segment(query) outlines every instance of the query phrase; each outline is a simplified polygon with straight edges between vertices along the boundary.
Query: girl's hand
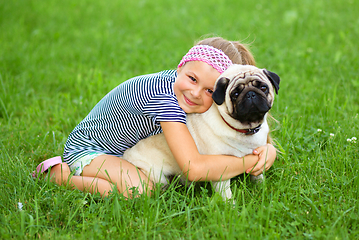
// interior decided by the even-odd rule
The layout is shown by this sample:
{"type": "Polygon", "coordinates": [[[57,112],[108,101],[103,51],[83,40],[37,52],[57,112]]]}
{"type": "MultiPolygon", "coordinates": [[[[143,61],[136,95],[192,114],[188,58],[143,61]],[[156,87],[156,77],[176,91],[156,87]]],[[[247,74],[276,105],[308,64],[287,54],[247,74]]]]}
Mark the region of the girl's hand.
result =
{"type": "Polygon", "coordinates": [[[271,144],[267,144],[265,145],[260,147],[254,150],[253,153],[254,155],[258,155],[258,162],[252,167],[246,170],[246,173],[250,173],[252,175],[256,176],[264,172],[264,166],[266,171],[272,166],[275,160],[276,156],[276,151],[275,147],[271,144]]]}

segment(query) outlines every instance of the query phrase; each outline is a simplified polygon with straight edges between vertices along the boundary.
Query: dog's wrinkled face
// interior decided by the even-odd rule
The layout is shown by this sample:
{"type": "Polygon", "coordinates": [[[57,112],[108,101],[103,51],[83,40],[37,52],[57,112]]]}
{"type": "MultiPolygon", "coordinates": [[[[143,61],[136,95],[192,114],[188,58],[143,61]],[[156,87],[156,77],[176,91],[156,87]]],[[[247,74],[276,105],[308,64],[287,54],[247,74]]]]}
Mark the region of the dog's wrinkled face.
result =
{"type": "Polygon", "coordinates": [[[274,92],[278,94],[280,79],[278,75],[265,69],[260,69],[250,65],[239,65],[235,64],[226,70],[218,79],[215,86],[215,90],[212,97],[215,102],[218,106],[220,113],[225,120],[238,126],[238,120],[242,127],[254,127],[262,123],[267,112],[271,109],[274,99],[274,92]]]}

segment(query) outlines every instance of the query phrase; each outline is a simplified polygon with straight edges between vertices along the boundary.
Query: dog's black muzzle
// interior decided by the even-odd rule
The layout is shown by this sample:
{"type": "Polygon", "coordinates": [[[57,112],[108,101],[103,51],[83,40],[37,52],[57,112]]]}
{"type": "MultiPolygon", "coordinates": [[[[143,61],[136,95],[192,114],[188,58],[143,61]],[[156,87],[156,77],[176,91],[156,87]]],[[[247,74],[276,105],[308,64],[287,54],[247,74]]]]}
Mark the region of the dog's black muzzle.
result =
{"type": "Polygon", "coordinates": [[[248,123],[258,122],[262,121],[266,113],[270,110],[271,106],[268,102],[266,97],[262,94],[255,91],[247,91],[242,98],[238,98],[233,102],[234,110],[232,114],[232,117],[238,120],[242,123],[248,123]]]}

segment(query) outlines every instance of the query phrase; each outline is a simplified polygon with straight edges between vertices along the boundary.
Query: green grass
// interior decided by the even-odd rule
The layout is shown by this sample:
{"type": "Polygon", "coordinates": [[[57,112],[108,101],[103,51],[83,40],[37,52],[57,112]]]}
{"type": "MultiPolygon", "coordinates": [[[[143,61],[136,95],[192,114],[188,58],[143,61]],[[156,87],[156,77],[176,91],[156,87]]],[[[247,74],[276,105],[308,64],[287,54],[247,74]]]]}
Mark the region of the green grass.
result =
{"type": "Polygon", "coordinates": [[[355,137],[359,138],[359,49],[358,44],[359,32],[358,1],[351,0],[255,1],[188,0],[180,1],[100,1],[86,0],[69,1],[1,0],[0,6],[0,239],[34,238],[49,239],[122,239],[284,239],[359,239],[359,164],[358,141],[347,141],[355,137]],[[151,197],[142,196],[132,200],[124,200],[118,193],[102,200],[99,196],[70,190],[45,181],[33,180],[30,174],[39,162],[52,156],[61,155],[67,136],[76,125],[106,93],[123,81],[133,76],[174,68],[196,39],[211,33],[233,40],[239,39],[249,43],[259,66],[277,73],[283,80],[271,114],[279,121],[273,134],[282,153],[271,168],[263,185],[253,185],[243,176],[235,179],[232,188],[236,201],[236,206],[223,203],[217,194],[213,194],[209,185],[201,184],[186,187],[172,186],[166,191],[156,190],[151,197]],[[17,207],[22,202],[22,211],[17,207]]]}

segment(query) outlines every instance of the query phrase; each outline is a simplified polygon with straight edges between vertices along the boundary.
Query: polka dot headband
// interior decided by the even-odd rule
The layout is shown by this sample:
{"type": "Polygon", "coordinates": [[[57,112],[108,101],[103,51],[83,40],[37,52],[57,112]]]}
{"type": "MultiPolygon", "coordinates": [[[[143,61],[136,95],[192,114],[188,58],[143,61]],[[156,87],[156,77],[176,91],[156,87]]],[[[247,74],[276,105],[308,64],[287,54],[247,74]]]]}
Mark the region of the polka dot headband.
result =
{"type": "Polygon", "coordinates": [[[230,66],[233,64],[229,57],[221,50],[208,45],[196,45],[189,50],[187,54],[183,57],[178,66],[179,67],[183,66],[186,62],[193,61],[200,61],[204,62],[208,64],[214,68],[221,74],[230,66]]]}

